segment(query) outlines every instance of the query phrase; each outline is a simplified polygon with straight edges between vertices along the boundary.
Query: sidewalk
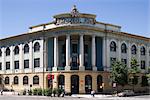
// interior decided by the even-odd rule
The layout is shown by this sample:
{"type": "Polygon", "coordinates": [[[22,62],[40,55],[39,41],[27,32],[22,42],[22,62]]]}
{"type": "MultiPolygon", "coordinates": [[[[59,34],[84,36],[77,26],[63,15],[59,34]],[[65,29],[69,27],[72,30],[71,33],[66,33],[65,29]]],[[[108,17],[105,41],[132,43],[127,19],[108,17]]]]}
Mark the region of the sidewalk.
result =
{"type": "Polygon", "coordinates": [[[96,93],[94,97],[89,94],[73,94],[72,97],[83,98],[99,98],[112,97],[112,95],[107,95],[97,94],[96,93]]]}

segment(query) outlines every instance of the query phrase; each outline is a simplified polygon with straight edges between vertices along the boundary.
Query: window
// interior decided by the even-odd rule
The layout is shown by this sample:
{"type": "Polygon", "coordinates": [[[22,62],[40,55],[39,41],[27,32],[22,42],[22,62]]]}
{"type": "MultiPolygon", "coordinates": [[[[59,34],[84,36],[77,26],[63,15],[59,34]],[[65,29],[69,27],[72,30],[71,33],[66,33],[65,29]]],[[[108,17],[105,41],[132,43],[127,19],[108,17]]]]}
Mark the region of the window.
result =
{"type": "Polygon", "coordinates": [[[23,79],[23,85],[28,84],[28,76],[24,76],[23,79]]]}
{"type": "Polygon", "coordinates": [[[25,44],[24,49],[24,53],[29,53],[29,45],[27,44],[25,44]]]}
{"type": "Polygon", "coordinates": [[[66,52],[66,45],[64,45],[66,44],[62,45],[62,54],[65,54],[66,52]]]}
{"type": "Polygon", "coordinates": [[[18,76],[15,76],[14,79],[14,84],[18,84],[19,83],[18,78],[18,76]]]}
{"type": "Polygon", "coordinates": [[[84,45],[84,53],[87,54],[88,54],[88,45],[84,45]]]}
{"type": "Polygon", "coordinates": [[[141,62],[141,69],[145,69],[145,61],[143,59],[141,62]]]}
{"type": "Polygon", "coordinates": [[[10,51],[9,46],[6,50],[6,56],[9,56],[10,55],[10,51]]]}
{"type": "Polygon", "coordinates": [[[127,59],[121,59],[121,62],[126,65],[127,65],[127,59]]]}
{"type": "Polygon", "coordinates": [[[124,42],[121,46],[121,53],[127,53],[127,47],[125,43],[124,42]]]}
{"type": "Polygon", "coordinates": [[[64,75],[59,75],[58,78],[58,88],[60,89],[64,89],[65,77],[64,75]]]}
{"type": "Polygon", "coordinates": [[[134,44],[131,48],[131,53],[135,55],[137,50],[135,45],[134,44]]]}
{"type": "Polygon", "coordinates": [[[6,62],[6,70],[9,70],[10,68],[10,62],[6,62]]]}
{"type": "Polygon", "coordinates": [[[9,84],[9,77],[5,77],[5,84],[9,84]]]}
{"type": "Polygon", "coordinates": [[[34,68],[39,67],[40,67],[40,58],[36,58],[35,60],[34,58],[34,68]]]}
{"type": "Polygon", "coordinates": [[[111,57],[110,60],[110,64],[112,67],[112,65],[116,60],[116,58],[111,57]]]}
{"type": "Polygon", "coordinates": [[[141,78],[142,78],[141,86],[144,86],[142,87],[147,86],[148,86],[148,81],[146,76],[142,76],[141,78]]]}
{"type": "Polygon", "coordinates": [[[40,50],[40,46],[39,42],[36,42],[34,45],[34,52],[36,52],[40,50]]]}
{"type": "Polygon", "coordinates": [[[149,57],[150,55],[150,49],[149,51],[149,57]]]}
{"type": "Polygon", "coordinates": [[[85,89],[86,93],[90,93],[92,89],[92,79],[91,75],[86,75],[85,78],[85,89]]]}
{"type": "Polygon", "coordinates": [[[0,48],[0,58],[2,56],[2,52],[0,48]]]}
{"type": "Polygon", "coordinates": [[[14,54],[16,55],[19,54],[19,47],[17,45],[14,50],[14,54]]]}
{"type": "Polygon", "coordinates": [[[77,53],[77,44],[72,44],[72,53],[77,53]]]}
{"type": "Polygon", "coordinates": [[[2,70],[2,63],[0,61],[0,70],[2,70]]]}
{"type": "Polygon", "coordinates": [[[141,54],[141,55],[145,55],[145,47],[143,45],[140,50],[141,54]]]}
{"type": "Polygon", "coordinates": [[[110,44],[110,51],[116,52],[114,51],[116,51],[116,44],[113,40],[110,44]]]}
{"type": "Polygon", "coordinates": [[[39,84],[39,77],[37,75],[33,77],[33,84],[39,84]]]}
{"type": "Polygon", "coordinates": [[[29,60],[24,60],[24,69],[27,68],[29,68],[29,60]]]}
{"type": "Polygon", "coordinates": [[[19,61],[15,61],[14,63],[15,69],[19,69],[19,61]]]}

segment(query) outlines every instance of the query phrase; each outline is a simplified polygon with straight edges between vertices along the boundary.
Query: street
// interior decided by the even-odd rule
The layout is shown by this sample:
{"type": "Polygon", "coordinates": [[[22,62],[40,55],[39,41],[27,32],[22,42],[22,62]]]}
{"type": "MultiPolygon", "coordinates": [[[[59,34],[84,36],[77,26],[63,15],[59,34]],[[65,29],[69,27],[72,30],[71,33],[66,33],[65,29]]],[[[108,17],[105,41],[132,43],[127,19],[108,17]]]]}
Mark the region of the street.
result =
{"type": "Polygon", "coordinates": [[[149,100],[150,96],[150,95],[139,96],[129,97],[118,97],[106,96],[102,97],[104,96],[99,96],[91,97],[89,96],[85,97],[87,96],[82,97],[78,96],[74,96],[68,97],[70,96],[64,97],[53,97],[39,96],[24,96],[10,95],[3,95],[5,96],[0,96],[0,100],[149,100]]]}

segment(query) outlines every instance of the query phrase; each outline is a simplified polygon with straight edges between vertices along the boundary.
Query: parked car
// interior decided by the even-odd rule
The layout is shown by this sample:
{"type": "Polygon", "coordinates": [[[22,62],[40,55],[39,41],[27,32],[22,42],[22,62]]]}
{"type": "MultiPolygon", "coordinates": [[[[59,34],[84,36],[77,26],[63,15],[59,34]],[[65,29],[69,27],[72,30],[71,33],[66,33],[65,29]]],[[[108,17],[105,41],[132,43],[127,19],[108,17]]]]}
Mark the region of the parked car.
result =
{"type": "Polygon", "coordinates": [[[119,98],[120,97],[131,96],[135,95],[133,94],[135,93],[131,90],[125,90],[122,92],[118,93],[119,98]]]}

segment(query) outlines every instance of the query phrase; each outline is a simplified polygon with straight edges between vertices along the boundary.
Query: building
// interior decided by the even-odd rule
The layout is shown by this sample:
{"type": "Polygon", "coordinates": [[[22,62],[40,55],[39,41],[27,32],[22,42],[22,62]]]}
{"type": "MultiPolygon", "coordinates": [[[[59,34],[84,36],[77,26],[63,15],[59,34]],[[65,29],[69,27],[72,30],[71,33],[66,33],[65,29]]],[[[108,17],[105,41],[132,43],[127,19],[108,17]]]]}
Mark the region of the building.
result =
{"type": "MultiPolygon", "coordinates": [[[[147,89],[141,86],[142,78],[147,69],[150,64],[150,38],[131,34],[123,32],[121,32],[121,27],[116,25],[104,23],[96,21],[96,15],[90,14],[80,13],[74,5],[71,12],[67,13],[59,14],[54,16],[54,21],[50,22],[51,23],[42,24],[30,27],[28,32],[20,35],[2,39],[0,41],[0,73],[1,77],[0,80],[1,88],[13,89],[17,91],[26,89],[41,88],[49,88],[47,87],[56,88],[63,88],[66,92],[77,93],[89,93],[93,89],[99,92],[108,92],[112,90],[112,86],[110,78],[111,62],[117,59],[124,62],[130,68],[130,62],[132,57],[136,57],[140,64],[141,72],[139,76],[139,82],[135,89],[138,91],[147,89]]],[[[126,86],[126,88],[131,88],[131,86],[126,86]]]]}

